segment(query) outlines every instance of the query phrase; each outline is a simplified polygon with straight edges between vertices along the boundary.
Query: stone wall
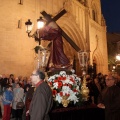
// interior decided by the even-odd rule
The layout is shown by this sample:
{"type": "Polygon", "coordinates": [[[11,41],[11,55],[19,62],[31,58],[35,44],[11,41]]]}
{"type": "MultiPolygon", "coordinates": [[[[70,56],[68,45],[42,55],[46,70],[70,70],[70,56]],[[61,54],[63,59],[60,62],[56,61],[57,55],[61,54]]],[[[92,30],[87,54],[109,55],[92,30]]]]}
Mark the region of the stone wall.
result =
{"type": "MultiPolygon", "coordinates": [[[[105,25],[103,28],[100,24],[101,18],[101,13],[99,8],[98,11],[98,16],[99,22],[91,22],[91,9],[90,5],[92,4],[91,2],[87,3],[87,7],[82,4],[76,0],[58,0],[60,1],[54,0],[27,0],[23,1],[23,4],[19,4],[20,0],[11,0],[13,1],[7,0],[2,0],[0,6],[0,12],[1,10],[0,19],[1,20],[0,25],[0,74],[10,74],[12,73],[16,75],[16,76],[21,75],[25,75],[29,76],[35,67],[35,60],[36,54],[35,56],[34,47],[39,44],[35,42],[33,38],[29,38],[26,33],[25,30],[25,23],[29,18],[34,24],[33,31],[37,30],[36,29],[36,21],[39,17],[40,16],[40,12],[44,10],[48,13],[53,15],[54,16],[58,13],[63,9],[67,9],[67,13],[58,20],[57,23],[71,38],[81,49],[82,50],[91,51],[90,56],[90,61],[92,61],[93,60],[92,55],[96,45],[95,38],[96,34],[99,38],[100,42],[98,51],[96,51],[96,55],[98,54],[97,53],[101,52],[100,56],[96,57],[98,63],[99,59],[101,64],[99,64],[98,71],[96,72],[100,72],[107,73],[107,66],[106,36],[106,32],[105,25]],[[95,29],[100,27],[100,30],[95,29]],[[103,61],[106,61],[104,63],[103,65],[103,61]],[[96,27],[93,26],[98,26],[96,27]]],[[[80,66],[78,67],[79,63],[78,62],[77,52],[70,46],[68,42],[63,38],[65,52],[70,59],[73,60],[75,54],[76,58],[77,64],[77,74],[80,74],[80,66]]],[[[98,0],[96,5],[100,5],[98,0]]],[[[97,6],[98,8],[101,6],[97,6]]]]}

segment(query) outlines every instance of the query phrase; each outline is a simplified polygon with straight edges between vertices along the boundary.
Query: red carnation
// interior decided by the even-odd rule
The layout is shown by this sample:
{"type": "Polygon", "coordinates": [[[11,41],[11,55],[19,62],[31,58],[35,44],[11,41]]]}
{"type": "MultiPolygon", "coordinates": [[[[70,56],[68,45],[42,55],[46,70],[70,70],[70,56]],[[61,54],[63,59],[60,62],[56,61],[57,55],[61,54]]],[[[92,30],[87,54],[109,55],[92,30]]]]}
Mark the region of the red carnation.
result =
{"type": "Polygon", "coordinates": [[[62,77],[62,80],[66,80],[66,77],[62,77]]]}
{"type": "Polygon", "coordinates": [[[55,78],[54,82],[58,82],[57,78],[56,80],[55,78]]]}
{"type": "Polygon", "coordinates": [[[72,88],[72,85],[70,84],[68,84],[69,88],[72,88]]]}
{"type": "Polygon", "coordinates": [[[58,88],[61,88],[62,86],[62,82],[58,82],[58,88]]]}
{"type": "Polygon", "coordinates": [[[49,82],[49,85],[52,86],[52,82],[49,82]]]}
{"type": "Polygon", "coordinates": [[[58,80],[61,81],[62,79],[62,77],[58,77],[58,80]]]}
{"type": "Polygon", "coordinates": [[[63,83],[63,86],[67,86],[66,82],[64,85],[63,83]]]}
{"type": "Polygon", "coordinates": [[[74,83],[75,82],[73,78],[71,76],[70,80],[74,83]]]}
{"type": "Polygon", "coordinates": [[[57,92],[56,90],[53,90],[52,93],[54,96],[58,93],[57,92]]]}
{"type": "Polygon", "coordinates": [[[79,92],[75,89],[73,91],[75,92],[79,92]]]}
{"type": "Polygon", "coordinates": [[[63,96],[63,92],[60,92],[60,96],[63,96]]]}
{"type": "Polygon", "coordinates": [[[65,93],[65,96],[70,96],[70,94],[65,93]]]}

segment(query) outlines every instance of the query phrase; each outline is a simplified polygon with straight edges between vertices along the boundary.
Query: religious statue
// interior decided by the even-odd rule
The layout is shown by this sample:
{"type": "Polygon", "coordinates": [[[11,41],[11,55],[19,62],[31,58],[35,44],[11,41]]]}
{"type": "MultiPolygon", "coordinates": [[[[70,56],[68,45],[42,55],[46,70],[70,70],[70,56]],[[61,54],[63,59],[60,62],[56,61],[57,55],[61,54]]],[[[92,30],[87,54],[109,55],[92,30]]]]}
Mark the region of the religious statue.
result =
{"type": "Polygon", "coordinates": [[[41,39],[45,40],[52,41],[51,52],[49,61],[49,65],[50,63],[54,64],[52,66],[56,68],[60,68],[64,67],[63,68],[70,65],[70,61],[69,60],[65,54],[63,48],[63,44],[62,35],[61,31],[62,32],[60,28],[59,28],[55,22],[51,22],[43,28],[40,32],[40,35],[41,39]]]}

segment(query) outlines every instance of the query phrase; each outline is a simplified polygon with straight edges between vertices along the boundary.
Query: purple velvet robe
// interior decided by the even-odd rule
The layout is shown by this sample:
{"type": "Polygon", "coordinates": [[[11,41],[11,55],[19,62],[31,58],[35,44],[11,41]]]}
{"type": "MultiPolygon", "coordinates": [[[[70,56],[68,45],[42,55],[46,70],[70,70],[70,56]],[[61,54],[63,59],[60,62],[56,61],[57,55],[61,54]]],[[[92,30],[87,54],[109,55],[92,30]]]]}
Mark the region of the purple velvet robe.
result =
{"type": "Polygon", "coordinates": [[[51,54],[50,58],[53,64],[56,65],[63,65],[64,66],[69,64],[70,63],[68,58],[66,56],[63,49],[63,44],[61,30],[59,29],[54,29],[48,26],[44,27],[44,28],[41,33],[43,34],[39,35],[43,38],[42,39],[51,41],[52,40],[53,41],[51,49],[51,54]]]}

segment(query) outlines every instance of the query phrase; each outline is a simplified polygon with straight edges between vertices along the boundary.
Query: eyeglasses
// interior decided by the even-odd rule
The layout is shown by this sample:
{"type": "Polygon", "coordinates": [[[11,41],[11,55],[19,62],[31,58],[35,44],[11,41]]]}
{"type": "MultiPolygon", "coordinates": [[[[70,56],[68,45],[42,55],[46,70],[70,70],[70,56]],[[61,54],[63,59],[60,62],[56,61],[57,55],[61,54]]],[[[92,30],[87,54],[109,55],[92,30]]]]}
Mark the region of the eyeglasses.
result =
{"type": "Polygon", "coordinates": [[[31,74],[31,76],[38,76],[38,74],[31,74]]]}
{"type": "Polygon", "coordinates": [[[108,81],[112,80],[114,79],[108,79],[110,78],[104,80],[108,81]]]}

